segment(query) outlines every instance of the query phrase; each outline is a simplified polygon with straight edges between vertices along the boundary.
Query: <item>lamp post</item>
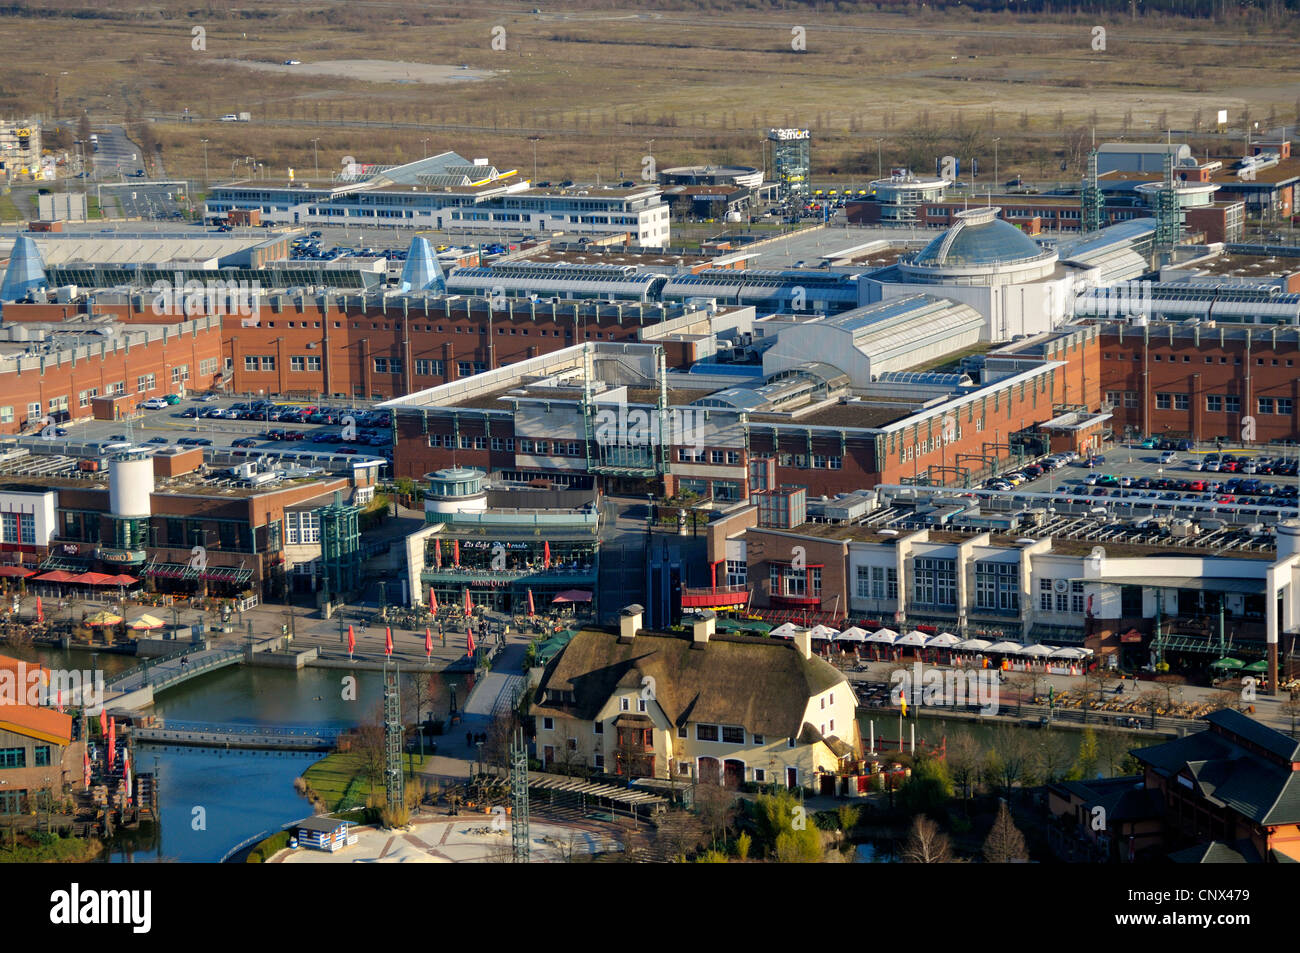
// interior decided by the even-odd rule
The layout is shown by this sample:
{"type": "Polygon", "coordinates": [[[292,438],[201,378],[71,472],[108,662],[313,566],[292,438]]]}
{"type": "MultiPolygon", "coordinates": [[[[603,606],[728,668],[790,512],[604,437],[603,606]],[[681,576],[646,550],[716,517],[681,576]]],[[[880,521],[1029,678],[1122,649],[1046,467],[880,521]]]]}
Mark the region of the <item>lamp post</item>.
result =
{"type": "Polygon", "coordinates": [[[204,187],[207,188],[209,183],[208,158],[208,153],[207,146],[209,141],[206,137],[199,140],[203,146],[204,156],[204,187]]]}
{"type": "Polygon", "coordinates": [[[421,140],[424,149],[423,150],[423,156],[426,157],[428,156],[428,144],[431,140],[427,136],[421,140]]]}
{"type": "Polygon", "coordinates": [[[316,177],[319,178],[320,173],[319,173],[318,150],[319,137],[312,138],[315,173],[316,177]]]}
{"type": "Polygon", "coordinates": [[[996,189],[999,180],[998,169],[998,144],[1000,141],[1000,137],[993,137],[993,142],[995,154],[994,175],[994,181],[993,185],[996,189]]]}

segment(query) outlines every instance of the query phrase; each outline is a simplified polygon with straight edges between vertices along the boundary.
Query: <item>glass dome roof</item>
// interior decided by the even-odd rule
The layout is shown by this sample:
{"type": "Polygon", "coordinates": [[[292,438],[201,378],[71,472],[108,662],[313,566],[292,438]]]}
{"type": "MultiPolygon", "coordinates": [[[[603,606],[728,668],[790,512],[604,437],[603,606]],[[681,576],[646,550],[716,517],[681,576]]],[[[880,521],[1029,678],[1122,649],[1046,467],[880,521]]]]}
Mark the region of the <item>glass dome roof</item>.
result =
{"type": "Polygon", "coordinates": [[[1010,223],[997,218],[998,208],[990,207],[969,210],[958,213],[956,224],[932,241],[912,260],[911,264],[923,267],[969,267],[988,266],[1033,260],[1051,254],[1010,223]]]}

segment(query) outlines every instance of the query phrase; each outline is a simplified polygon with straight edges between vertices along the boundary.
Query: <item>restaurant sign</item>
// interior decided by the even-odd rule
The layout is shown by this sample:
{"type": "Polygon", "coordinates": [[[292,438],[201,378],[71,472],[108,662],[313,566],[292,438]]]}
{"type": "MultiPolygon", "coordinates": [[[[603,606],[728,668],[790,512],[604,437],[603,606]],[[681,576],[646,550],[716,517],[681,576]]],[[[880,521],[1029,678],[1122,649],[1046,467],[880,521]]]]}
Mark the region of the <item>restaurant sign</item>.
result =
{"type": "Polygon", "coordinates": [[[128,550],[101,548],[98,552],[98,558],[107,563],[126,565],[134,565],[143,563],[147,556],[145,550],[128,550]]]}

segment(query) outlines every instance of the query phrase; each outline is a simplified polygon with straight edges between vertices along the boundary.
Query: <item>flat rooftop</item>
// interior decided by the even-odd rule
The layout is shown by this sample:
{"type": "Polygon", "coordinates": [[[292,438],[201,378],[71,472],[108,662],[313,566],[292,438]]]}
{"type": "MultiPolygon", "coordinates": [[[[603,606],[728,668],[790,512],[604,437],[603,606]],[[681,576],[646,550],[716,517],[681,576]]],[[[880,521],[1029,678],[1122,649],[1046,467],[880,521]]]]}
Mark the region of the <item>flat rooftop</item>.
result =
{"type": "Polygon", "coordinates": [[[1219,255],[1212,259],[1191,261],[1181,266],[1189,271],[1193,270],[1209,274],[1237,277],[1257,278],[1287,277],[1300,271],[1300,249],[1297,249],[1295,258],[1227,253],[1219,255]]]}

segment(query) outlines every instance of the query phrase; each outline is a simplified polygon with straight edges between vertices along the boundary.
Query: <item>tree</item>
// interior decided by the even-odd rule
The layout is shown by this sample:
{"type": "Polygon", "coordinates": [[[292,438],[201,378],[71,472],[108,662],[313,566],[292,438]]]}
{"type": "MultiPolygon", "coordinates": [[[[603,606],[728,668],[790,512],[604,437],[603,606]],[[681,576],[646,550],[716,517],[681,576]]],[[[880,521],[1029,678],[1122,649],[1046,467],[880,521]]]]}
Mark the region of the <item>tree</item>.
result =
{"type": "Polygon", "coordinates": [[[747,860],[752,844],[752,837],[746,832],[741,832],[736,840],[735,849],[737,859],[743,862],[747,860]]]}
{"type": "Polygon", "coordinates": [[[816,863],[822,861],[824,854],[820,834],[814,825],[807,825],[799,829],[794,829],[781,832],[775,841],[774,858],[779,863],[816,863]]]}
{"type": "Polygon", "coordinates": [[[1028,860],[1023,836],[1014,823],[1006,800],[1001,800],[999,811],[992,828],[983,845],[983,855],[989,863],[1008,863],[1028,860]]]}
{"type": "Polygon", "coordinates": [[[949,863],[953,860],[947,835],[943,833],[936,823],[923,815],[917,815],[914,819],[901,854],[904,863],[949,863]]]}
{"type": "Polygon", "coordinates": [[[708,832],[711,846],[715,846],[723,839],[723,835],[734,819],[736,796],[734,792],[718,784],[702,783],[696,786],[694,804],[697,815],[708,832]]]}
{"type": "Polygon", "coordinates": [[[1033,764],[1035,772],[1044,783],[1051,783],[1066,775],[1070,768],[1071,759],[1068,742],[1061,731],[1044,729],[1038,733],[1038,745],[1033,764]]]}
{"type": "Polygon", "coordinates": [[[993,748],[989,751],[986,763],[986,775],[991,782],[1003,788],[1005,796],[1009,798],[1014,785],[1026,781],[1030,775],[1029,769],[1035,754],[1032,741],[1022,729],[1004,724],[997,727],[993,733],[993,748]]]}
{"type": "Polygon", "coordinates": [[[956,788],[960,791],[964,807],[973,793],[974,786],[978,783],[984,759],[984,750],[971,731],[962,728],[948,741],[946,759],[949,774],[956,788]]]}
{"type": "Polygon", "coordinates": [[[431,714],[438,706],[442,698],[444,685],[443,681],[430,673],[422,672],[407,673],[407,684],[402,694],[402,700],[412,723],[421,724],[426,711],[431,714]]]}
{"type": "Polygon", "coordinates": [[[935,813],[942,809],[953,794],[953,785],[944,761],[936,758],[919,758],[913,767],[912,772],[898,792],[898,806],[910,814],[935,813]]]}
{"type": "Polygon", "coordinates": [[[78,121],[78,138],[87,143],[92,132],[91,122],[87,112],[83,111],[78,121]]]}
{"type": "Polygon", "coordinates": [[[356,757],[358,774],[372,787],[382,786],[386,761],[385,732],[383,722],[383,709],[381,703],[375,709],[370,719],[360,725],[351,736],[351,751],[356,757]]]}
{"type": "Polygon", "coordinates": [[[1164,693],[1158,690],[1149,690],[1141,694],[1138,699],[1138,706],[1150,713],[1151,726],[1154,730],[1156,723],[1156,716],[1164,707],[1164,693]]]}
{"type": "Polygon", "coordinates": [[[1073,768],[1073,775],[1079,779],[1092,779],[1096,774],[1098,755],[1097,736],[1091,727],[1084,729],[1079,749],[1076,756],[1073,768]]]}

